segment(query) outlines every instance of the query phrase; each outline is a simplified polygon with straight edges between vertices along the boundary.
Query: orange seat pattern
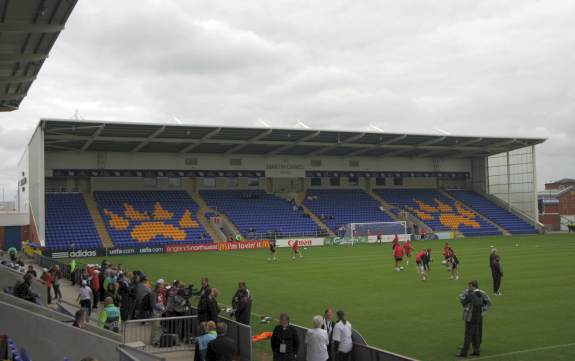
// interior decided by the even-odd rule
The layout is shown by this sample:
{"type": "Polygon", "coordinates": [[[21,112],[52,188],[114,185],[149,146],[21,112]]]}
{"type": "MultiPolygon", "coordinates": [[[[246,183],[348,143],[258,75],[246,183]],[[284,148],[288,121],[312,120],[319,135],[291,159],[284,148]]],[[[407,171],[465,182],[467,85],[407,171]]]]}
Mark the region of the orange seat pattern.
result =
{"type": "Polygon", "coordinates": [[[154,209],[153,216],[155,220],[167,220],[171,219],[175,215],[174,214],[166,210],[164,210],[159,202],[154,203],[154,209]]]}
{"type": "Polygon", "coordinates": [[[434,200],[437,204],[437,209],[442,213],[451,213],[453,212],[453,208],[449,205],[440,201],[441,200],[435,199],[434,200]]]}
{"type": "Polygon", "coordinates": [[[115,214],[107,209],[104,209],[104,211],[105,215],[109,217],[109,221],[110,227],[111,227],[118,230],[126,230],[129,228],[130,222],[122,217],[118,215],[115,214]]]}
{"type": "Polygon", "coordinates": [[[416,204],[418,204],[419,208],[423,211],[429,213],[434,213],[438,212],[437,208],[436,208],[425,203],[419,200],[415,199],[416,204]]]}
{"type": "Polygon", "coordinates": [[[186,234],[184,230],[178,228],[173,225],[169,224],[159,221],[151,221],[149,222],[143,222],[135,226],[131,233],[131,237],[135,240],[141,242],[148,242],[157,236],[161,236],[175,240],[186,240],[186,234]]]}
{"type": "Polygon", "coordinates": [[[143,213],[137,211],[133,206],[128,204],[129,203],[125,203],[123,204],[124,208],[124,212],[126,217],[131,220],[135,221],[139,221],[150,220],[149,216],[143,213]]]}
{"type": "Polygon", "coordinates": [[[108,223],[112,229],[120,231],[127,231],[132,226],[134,226],[130,232],[131,239],[138,242],[148,242],[156,237],[163,237],[177,241],[186,240],[187,236],[185,229],[196,229],[200,227],[199,223],[193,219],[191,211],[186,209],[182,217],[177,224],[170,224],[163,221],[173,220],[174,214],[163,208],[160,202],[155,202],[152,217],[148,216],[145,212],[141,212],[137,210],[131,205],[127,203],[123,203],[124,217],[104,208],[104,213],[108,218],[108,223]]]}
{"type": "Polygon", "coordinates": [[[198,228],[199,224],[193,219],[190,211],[186,210],[183,215],[179,222],[180,227],[183,229],[194,228],[198,228]]]}
{"type": "Polygon", "coordinates": [[[481,226],[475,219],[477,215],[473,211],[465,209],[460,202],[456,202],[455,205],[457,212],[454,212],[453,207],[437,199],[434,200],[438,207],[434,207],[418,199],[414,199],[415,203],[418,205],[420,209],[415,209],[408,207],[409,210],[416,214],[417,217],[424,221],[431,221],[437,216],[441,224],[456,232],[462,224],[463,225],[477,229],[481,227],[481,226]]]}

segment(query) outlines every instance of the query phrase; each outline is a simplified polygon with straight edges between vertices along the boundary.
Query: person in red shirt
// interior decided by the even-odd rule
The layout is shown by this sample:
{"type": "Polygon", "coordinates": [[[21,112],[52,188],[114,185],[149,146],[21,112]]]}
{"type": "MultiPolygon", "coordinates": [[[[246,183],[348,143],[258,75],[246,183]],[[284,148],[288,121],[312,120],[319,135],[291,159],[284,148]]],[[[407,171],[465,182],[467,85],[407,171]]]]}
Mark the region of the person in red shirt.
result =
{"type": "Polygon", "coordinates": [[[416,255],[415,259],[416,261],[416,269],[419,275],[421,276],[422,280],[425,280],[424,276],[425,272],[424,273],[423,259],[426,255],[426,251],[425,249],[421,249],[416,255]]]}
{"type": "Polygon", "coordinates": [[[100,287],[100,282],[99,275],[100,271],[96,269],[94,269],[90,274],[90,287],[92,290],[94,300],[93,301],[93,306],[92,304],[93,309],[97,309],[99,297],[100,287]]]}
{"type": "Polygon", "coordinates": [[[52,299],[51,295],[52,281],[52,276],[50,272],[49,272],[47,268],[44,268],[41,277],[40,277],[44,282],[46,286],[47,290],[47,304],[51,304],[51,299],[52,299]]]}
{"type": "Polygon", "coordinates": [[[442,264],[446,265],[448,269],[448,272],[451,272],[451,269],[449,261],[450,257],[450,248],[448,243],[447,241],[444,245],[443,254],[444,259],[442,262],[442,264]]]}
{"type": "Polygon", "coordinates": [[[405,255],[407,258],[406,263],[407,267],[409,264],[409,260],[411,257],[412,250],[412,246],[410,240],[408,239],[405,243],[403,247],[404,249],[405,255]]]}
{"type": "Polygon", "coordinates": [[[402,262],[404,253],[403,246],[398,243],[395,247],[393,252],[395,260],[395,270],[398,272],[404,269],[403,268],[400,263],[402,262]]]}
{"type": "Polygon", "coordinates": [[[392,250],[395,250],[396,247],[399,243],[399,238],[397,234],[395,234],[392,245],[392,250]]]}
{"type": "Polygon", "coordinates": [[[294,261],[296,258],[296,256],[299,256],[299,258],[303,258],[303,256],[300,251],[300,247],[298,242],[297,240],[293,242],[292,249],[294,253],[294,254],[292,258],[294,261]]]}

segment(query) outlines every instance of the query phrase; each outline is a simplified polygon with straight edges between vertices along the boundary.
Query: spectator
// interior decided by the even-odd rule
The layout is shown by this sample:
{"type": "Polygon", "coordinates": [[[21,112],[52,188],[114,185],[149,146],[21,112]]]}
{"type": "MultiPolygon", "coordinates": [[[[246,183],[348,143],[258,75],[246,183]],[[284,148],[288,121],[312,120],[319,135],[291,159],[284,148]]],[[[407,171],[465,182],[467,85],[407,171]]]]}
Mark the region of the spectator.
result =
{"type": "Polygon", "coordinates": [[[100,271],[96,269],[92,269],[90,275],[90,287],[92,291],[93,297],[93,302],[92,307],[97,310],[99,300],[100,284],[99,277],[99,273],[100,271]]]}
{"type": "Polygon", "coordinates": [[[150,297],[148,296],[151,292],[149,287],[147,285],[145,275],[137,273],[135,277],[135,295],[134,314],[134,318],[138,319],[147,318],[151,310],[151,302],[148,301],[150,297]]]}
{"type": "Polygon", "coordinates": [[[232,305],[234,316],[236,321],[243,324],[248,325],[250,324],[251,313],[252,301],[249,289],[248,290],[245,282],[239,282],[238,289],[235,294],[232,300],[232,305]]]}
{"type": "Polygon", "coordinates": [[[164,288],[164,283],[165,283],[163,279],[159,279],[156,283],[154,290],[150,295],[151,306],[152,312],[152,317],[156,320],[152,321],[151,340],[151,345],[159,346],[162,333],[161,321],[160,319],[163,315],[166,309],[165,305],[166,305],[165,299],[164,288]]]}
{"type": "Polygon", "coordinates": [[[60,303],[62,298],[62,295],[60,287],[62,276],[62,274],[58,265],[54,265],[52,268],[51,272],[52,276],[52,284],[54,291],[54,296],[58,303],[60,303]]]}
{"type": "Polygon", "coordinates": [[[207,347],[206,358],[207,361],[232,361],[235,353],[237,352],[235,344],[233,340],[226,336],[227,332],[227,325],[224,323],[218,323],[216,328],[217,332],[217,338],[214,340],[209,342],[207,347]]]}
{"type": "Polygon", "coordinates": [[[351,361],[351,352],[353,347],[352,338],[352,328],[351,323],[346,320],[344,311],[340,309],[337,313],[338,321],[334,327],[333,336],[334,345],[336,352],[336,361],[351,361]]]}
{"type": "Polygon", "coordinates": [[[493,291],[494,295],[499,296],[503,296],[500,290],[503,274],[499,254],[498,256],[497,251],[494,247],[491,252],[490,259],[490,267],[492,272],[493,284],[493,291]]]}
{"type": "Polygon", "coordinates": [[[198,292],[194,293],[201,299],[202,297],[206,297],[208,296],[210,292],[209,291],[210,287],[209,285],[209,281],[207,277],[202,277],[201,280],[201,287],[198,292]]]}
{"type": "Polygon", "coordinates": [[[79,293],[77,299],[79,302],[81,309],[86,311],[87,316],[90,317],[91,315],[91,305],[93,297],[93,295],[92,291],[85,280],[83,280],[81,284],[81,288],[79,289],[79,293]]]}
{"type": "Polygon", "coordinates": [[[313,329],[309,329],[306,334],[305,338],[306,346],[307,346],[306,359],[308,361],[325,361],[329,359],[328,349],[329,342],[329,338],[328,334],[326,330],[321,328],[324,324],[324,320],[322,316],[317,315],[313,317],[313,329]]]}
{"type": "Polygon", "coordinates": [[[69,264],[70,274],[70,278],[73,286],[77,283],[76,276],[76,272],[75,272],[77,268],[76,260],[74,259],[72,259],[69,264]]]}
{"type": "Polygon", "coordinates": [[[280,315],[279,322],[281,323],[274,328],[271,339],[271,346],[273,354],[273,361],[292,361],[296,359],[299,348],[299,340],[296,329],[290,323],[289,316],[285,313],[280,315]]]}
{"type": "Polygon", "coordinates": [[[217,338],[216,325],[213,321],[199,323],[199,330],[200,336],[195,338],[195,361],[205,361],[209,342],[214,340],[217,338]]]}
{"type": "Polygon", "coordinates": [[[33,266],[31,265],[29,265],[26,274],[31,274],[33,278],[37,278],[37,272],[35,271],[33,266]]]}
{"type": "Polygon", "coordinates": [[[47,304],[51,304],[52,296],[51,298],[52,291],[51,293],[52,285],[52,276],[50,272],[49,272],[47,268],[43,268],[43,272],[40,278],[45,284],[47,291],[47,304]]]}
{"type": "Polygon", "coordinates": [[[328,336],[329,343],[328,348],[328,360],[332,360],[333,358],[333,333],[334,325],[335,325],[333,321],[333,311],[331,308],[327,308],[324,313],[324,322],[322,326],[322,330],[323,329],[327,332],[328,336]]]}
{"type": "Polygon", "coordinates": [[[98,327],[118,333],[119,332],[121,323],[120,310],[115,306],[111,297],[106,297],[104,301],[104,307],[100,313],[98,327]]]}
{"type": "Polygon", "coordinates": [[[478,283],[475,279],[469,282],[468,287],[459,297],[460,302],[464,308],[463,317],[465,324],[465,333],[463,346],[457,357],[467,357],[469,350],[471,344],[473,348],[473,356],[480,356],[480,347],[482,340],[482,324],[483,314],[491,307],[491,302],[487,294],[478,288],[478,283]]]}
{"type": "Polygon", "coordinates": [[[207,321],[213,321],[217,323],[219,322],[219,317],[220,309],[218,305],[217,298],[219,295],[219,290],[216,288],[212,288],[210,292],[210,294],[207,298],[207,321]]]}
{"type": "Polygon", "coordinates": [[[121,318],[124,320],[128,320],[132,318],[133,306],[135,298],[135,288],[131,284],[131,274],[120,274],[118,278],[118,296],[120,300],[120,304],[121,318]]]}
{"type": "Polygon", "coordinates": [[[35,303],[38,296],[33,292],[32,292],[31,288],[32,276],[29,274],[25,274],[23,279],[18,281],[15,286],[12,294],[16,297],[35,303]]]}
{"type": "Polygon", "coordinates": [[[75,320],[73,324],[74,327],[80,328],[84,328],[86,324],[86,314],[83,308],[79,310],[77,310],[75,314],[75,320]]]}

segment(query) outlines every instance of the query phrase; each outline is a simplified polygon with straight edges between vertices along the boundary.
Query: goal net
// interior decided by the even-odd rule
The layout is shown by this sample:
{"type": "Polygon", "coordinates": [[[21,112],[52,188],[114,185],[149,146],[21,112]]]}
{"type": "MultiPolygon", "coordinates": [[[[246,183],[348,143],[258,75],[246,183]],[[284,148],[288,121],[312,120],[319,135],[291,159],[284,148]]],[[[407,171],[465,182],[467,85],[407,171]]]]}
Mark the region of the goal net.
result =
{"type": "Polygon", "coordinates": [[[400,221],[396,222],[378,222],[356,223],[351,223],[346,225],[345,233],[339,243],[342,244],[348,244],[353,245],[357,243],[373,243],[381,239],[382,242],[390,242],[397,234],[403,241],[407,236],[407,226],[405,221],[400,221]]]}

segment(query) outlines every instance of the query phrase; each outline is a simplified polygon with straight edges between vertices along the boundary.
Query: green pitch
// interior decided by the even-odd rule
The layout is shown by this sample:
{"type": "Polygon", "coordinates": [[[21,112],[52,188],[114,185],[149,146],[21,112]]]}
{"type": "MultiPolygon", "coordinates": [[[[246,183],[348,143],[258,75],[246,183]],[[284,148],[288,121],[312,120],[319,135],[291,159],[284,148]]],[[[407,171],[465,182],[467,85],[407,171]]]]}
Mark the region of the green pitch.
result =
{"type": "MultiPolygon", "coordinates": [[[[131,269],[142,269],[153,280],[161,277],[167,280],[177,279],[198,285],[201,276],[209,276],[211,286],[221,289],[220,303],[229,304],[238,281],[245,280],[254,295],[253,313],[276,317],[281,312],[289,312],[293,323],[309,326],[313,315],[322,313],[327,306],[345,309],[351,323],[371,345],[426,361],[453,360],[463,340],[462,308],[458,301],[458,295],[466,286],[467,280],[478,279],[480,287],[489,293],[494,305],[484,320],[484,334],[481,359],[498,361],[575,360],[575,236],[569,235],[536,236],[457,239],[450,242],[461,262],[460,281],[450,281],[445,267],[441,264],[443,241],[413,242],[416,252],[423,246],[432,248],[434,259],[429,282],[420,281],[412,262],[400,273],[394,272],[390,244],[307,248],[303,259],[291,260],[291,249],[278,249],[279,262],[268,263],[266,250],[212,253],[113,257],[112,263],[121,263],[131,269]],[[502,297],[492,296],[490,271],[487,263],[491,245],[499,250],[503,268],[502,297]]],[[[254,333],[271,330],[274,324],[260,325],[257,316],[253,315],[254,333]]],[[[269,347],[266,341],[255,346],[260,351],[269,347]]]]}

